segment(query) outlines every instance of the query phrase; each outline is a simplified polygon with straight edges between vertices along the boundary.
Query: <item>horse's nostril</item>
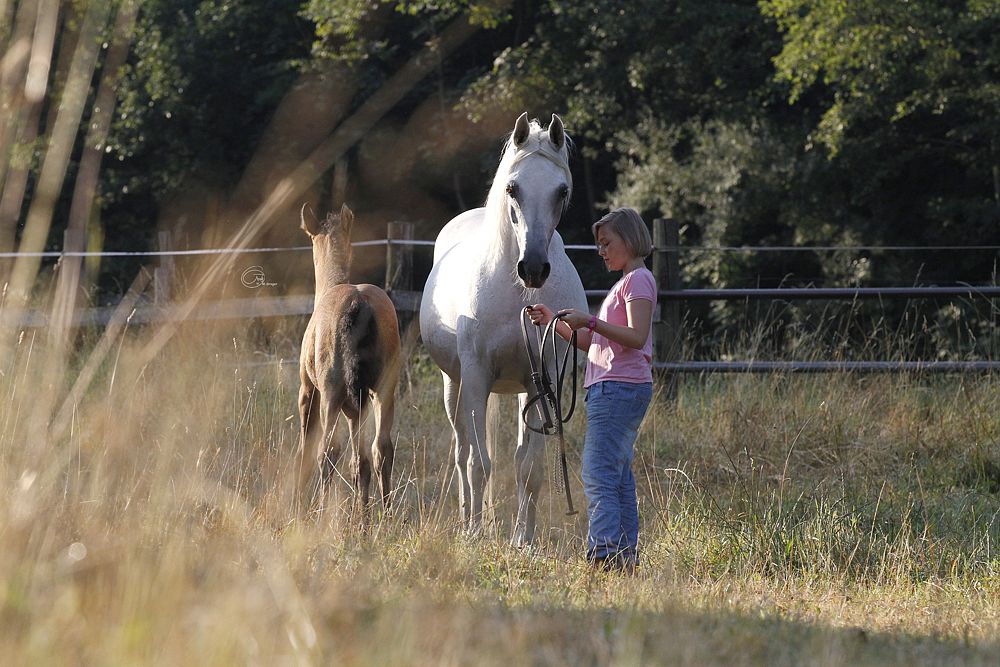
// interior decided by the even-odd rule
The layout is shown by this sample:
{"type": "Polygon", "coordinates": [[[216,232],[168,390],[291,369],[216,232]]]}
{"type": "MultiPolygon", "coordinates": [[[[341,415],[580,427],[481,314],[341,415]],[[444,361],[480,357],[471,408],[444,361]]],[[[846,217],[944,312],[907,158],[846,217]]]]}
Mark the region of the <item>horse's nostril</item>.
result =
{"type": "Polygon", "coordinates": [[[551,267],[547,261],[540,266],[536,265],[531,265],[522,260],[517,263],[516,267],[518,276],[526,287],[533,288],[538,288],[542,286],[549,274],[551,267]]]}

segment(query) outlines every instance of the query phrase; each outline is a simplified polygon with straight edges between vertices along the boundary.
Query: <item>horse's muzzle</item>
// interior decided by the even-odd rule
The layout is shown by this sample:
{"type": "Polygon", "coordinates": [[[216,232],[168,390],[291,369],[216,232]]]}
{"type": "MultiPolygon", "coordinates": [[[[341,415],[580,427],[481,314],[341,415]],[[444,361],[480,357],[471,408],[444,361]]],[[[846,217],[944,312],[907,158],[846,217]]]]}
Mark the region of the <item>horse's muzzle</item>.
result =
{"type": "Polygon", "coordinates": [[[542,287],[550,273],[551,266],[549,262],[544,262],[540,266],[536,265],[528,266],[524,260],[517,263],[517,274],[526,287],[534,289],[542,287]]]}

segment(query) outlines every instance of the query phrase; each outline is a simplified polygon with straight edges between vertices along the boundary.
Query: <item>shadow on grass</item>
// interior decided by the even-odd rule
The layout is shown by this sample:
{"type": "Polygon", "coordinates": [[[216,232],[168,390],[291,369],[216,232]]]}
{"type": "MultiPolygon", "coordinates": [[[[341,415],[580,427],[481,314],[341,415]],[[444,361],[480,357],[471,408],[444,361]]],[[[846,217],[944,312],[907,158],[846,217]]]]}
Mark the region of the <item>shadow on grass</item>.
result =
{"type": "Polygon", "coordinates": [[[664,665],[1000,665],[1000,643],[974,644],[957,640],[904,634],[871,633],[858,628],[825,626],[779,617],[769,612],[754,614],[724,611],[699,612],[677,608],[657,613],[633,611],[560,609],[416,602],[408,602],[397,608],[370,609],[359,621],[362,636],[380,635],[391,626],[395,640],[366,643],[360,650],[363,664],[411,664],[664,665]]]}

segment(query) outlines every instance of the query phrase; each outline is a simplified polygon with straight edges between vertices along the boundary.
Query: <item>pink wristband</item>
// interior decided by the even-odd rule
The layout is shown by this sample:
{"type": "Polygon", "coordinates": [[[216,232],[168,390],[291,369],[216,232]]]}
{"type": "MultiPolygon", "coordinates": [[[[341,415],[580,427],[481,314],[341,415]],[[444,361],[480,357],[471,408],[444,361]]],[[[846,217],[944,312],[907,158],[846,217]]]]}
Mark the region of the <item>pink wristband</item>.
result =
{"type": "Polygon", "coordinates": [[[591,317],[588,324],[588,331],[592,333],[595,329],[597,325],[597,317],[595,316],[591,316],[591,317]]]}

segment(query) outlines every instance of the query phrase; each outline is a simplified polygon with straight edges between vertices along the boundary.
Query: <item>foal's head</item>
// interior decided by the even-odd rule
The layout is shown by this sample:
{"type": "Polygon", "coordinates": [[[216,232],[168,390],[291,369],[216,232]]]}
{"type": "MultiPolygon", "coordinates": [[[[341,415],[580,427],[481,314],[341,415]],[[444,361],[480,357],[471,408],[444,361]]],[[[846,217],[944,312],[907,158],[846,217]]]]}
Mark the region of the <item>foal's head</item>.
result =
{"type": "Polygon", "coordinates": [[[318,286],[322,284],[337,284],[347,282],[352,254],[350,239],[355,215],[345,203],[338,214],[328,213],[324,221],[320,222],[310,210],[308,216],[306,212],[307,204],[302,207],[300,215],[302,228],[312,241],[314,267],[318,286]]]}

